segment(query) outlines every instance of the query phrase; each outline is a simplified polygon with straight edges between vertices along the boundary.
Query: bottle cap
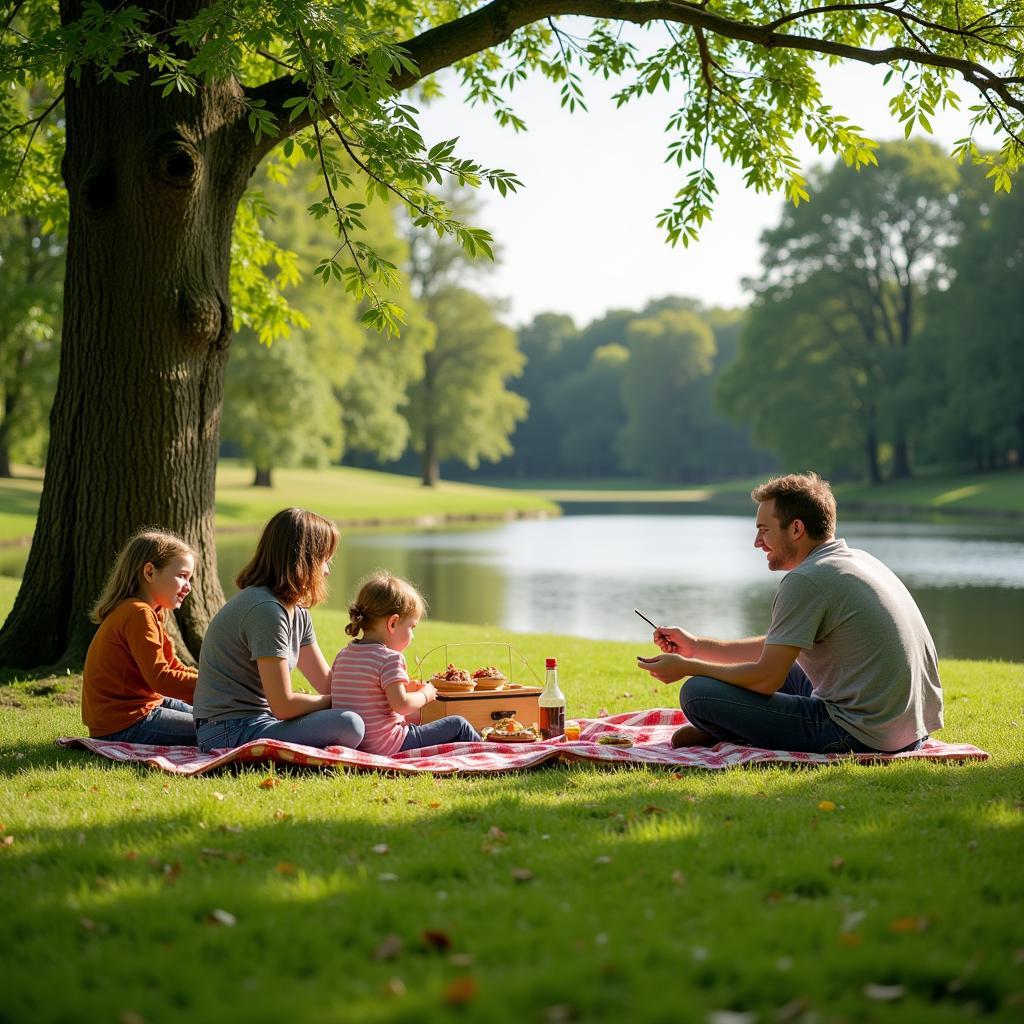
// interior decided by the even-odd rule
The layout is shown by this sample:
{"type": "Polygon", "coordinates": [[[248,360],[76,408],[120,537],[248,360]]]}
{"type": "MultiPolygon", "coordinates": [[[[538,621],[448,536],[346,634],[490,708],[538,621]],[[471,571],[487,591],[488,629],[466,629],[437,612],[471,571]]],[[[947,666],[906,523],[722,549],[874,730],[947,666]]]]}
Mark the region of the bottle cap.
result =
{"type": "Polygon", "coordinates": [[[550,669],[557,668],[557,658],[547,658],[545,662],[545,668],[550,669]]]}

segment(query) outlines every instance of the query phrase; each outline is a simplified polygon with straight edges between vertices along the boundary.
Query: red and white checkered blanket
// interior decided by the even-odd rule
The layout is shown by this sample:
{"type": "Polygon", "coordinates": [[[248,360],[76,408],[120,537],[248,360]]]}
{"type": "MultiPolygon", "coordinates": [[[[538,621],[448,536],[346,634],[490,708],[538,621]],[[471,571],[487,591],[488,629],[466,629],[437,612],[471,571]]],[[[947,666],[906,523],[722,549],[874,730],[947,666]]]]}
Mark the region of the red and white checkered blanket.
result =
{"type": "Polygon", "coordinates": [[[343,747],[322,749],[274,740],[256,740],[239,747],[204,754],[192,746],[159,746],[70,737],[56,739],[57,745],[66,748],[84,748],[111,760],[143,763],[172,774],[198,775],[235,763],[273,762],[310,767],[334,766],[399,773],[468,774],[496,773],[528,768],[552,761],[588,761],[606,764],[642,764],[681,768],[721,769],[750,764],[780,763],[818,765],[852,759],[865,763],[906,759],[959,761],[988,759],[989,754],[973,746],[928,740],[919,751],[888,755],[837,755],[771,750],[720,743],[711,748],[671,748],[671,734],[687,721],[680,710],[654,709],[581,720],[581,738],[577,741],[558,740],[529,743],[484,742],[436,745],[385,757],[343,747]],[[603,734],[613,732],[628,734],[634,743],[632,747],[612,747],[595,742],[603,734]]]}

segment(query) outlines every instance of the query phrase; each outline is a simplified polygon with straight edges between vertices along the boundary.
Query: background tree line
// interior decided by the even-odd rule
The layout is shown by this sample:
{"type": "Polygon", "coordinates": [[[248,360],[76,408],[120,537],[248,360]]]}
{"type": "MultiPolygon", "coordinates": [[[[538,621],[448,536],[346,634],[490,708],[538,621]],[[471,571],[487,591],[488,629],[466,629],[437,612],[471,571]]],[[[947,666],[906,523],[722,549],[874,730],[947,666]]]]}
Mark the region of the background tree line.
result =
{"type": "MultiPolygon", "coordinates": [[[[380,203],[362,213],[379,252],[401,269],[390,296],[408,312],[401,337],[383,342],[359,321],[366,302],[324,287],[300,266],[317,262],[332,245],[330,230],[305,214],[316,184],[312,173],[273,163],[248,209],[261,230],[239,230],[237,259],[278,265],[270,279],[278,294],[234,304],[264,312],[239,324],[227,371],[222,451],[250,460],[256,483],[268,484],[275,466],[345,462],[420,473],[425,483],[474,471],[497,478],[616,477],[687,483],[746,475],[781,466],[815,466],[838,479],[903,477],[930,465],[993,468],[1020,463],[1024,437],[1024,196],[994,192],[980,169],[957,165],[928,142],[898,142],[879,147],[879,168],[860,174],[841,164],[809,173],[813,202],[788,207],[763,238],[762,268],[748,310],[710,310],[694,299],[667,297],[638,310],[614,310],[582,327],[558,312],[540,314],[516,333],[503,323],[501,305],[470,286],[487,264],[471,261],[450,237],[421,231],[380,203]]],[[[46,417],[54,389],[64,243],[60,228],[42,217],[12,216],[0,220],[0,346],[0,474],[9,474],[11,459],[39,465],[46,447],[46,417]]]]}

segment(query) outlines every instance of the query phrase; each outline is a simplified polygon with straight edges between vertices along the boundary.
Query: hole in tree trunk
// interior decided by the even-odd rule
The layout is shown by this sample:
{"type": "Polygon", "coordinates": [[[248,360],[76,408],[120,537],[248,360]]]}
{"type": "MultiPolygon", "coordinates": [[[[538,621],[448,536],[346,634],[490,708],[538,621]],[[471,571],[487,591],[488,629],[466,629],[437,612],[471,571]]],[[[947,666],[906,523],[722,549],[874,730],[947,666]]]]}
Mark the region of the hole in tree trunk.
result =
{"type": "Polygon", "coordinates": [[[82,197],[85,208],[92,213],[101,213],[105,212],[113,207],[116,193],[116,177],[112,166],[108,164],[89,174],[83,185],[82,192],[82,197]]]}

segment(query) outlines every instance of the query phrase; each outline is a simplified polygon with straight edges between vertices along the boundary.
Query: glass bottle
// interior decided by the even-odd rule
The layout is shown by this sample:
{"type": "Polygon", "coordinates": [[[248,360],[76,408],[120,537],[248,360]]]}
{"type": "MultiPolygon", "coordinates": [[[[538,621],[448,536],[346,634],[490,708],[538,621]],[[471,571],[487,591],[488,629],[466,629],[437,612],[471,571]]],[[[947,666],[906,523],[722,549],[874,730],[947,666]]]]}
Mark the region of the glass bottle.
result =
{"type": "Polygon", "coordinates": [[[564,734],[566,699],[559,687],[558,679],[557,660],[549,657],[545,663],[546,673],[545,686],[538,700],[541,736],[545,739],[554,739],[564,734]]]}

